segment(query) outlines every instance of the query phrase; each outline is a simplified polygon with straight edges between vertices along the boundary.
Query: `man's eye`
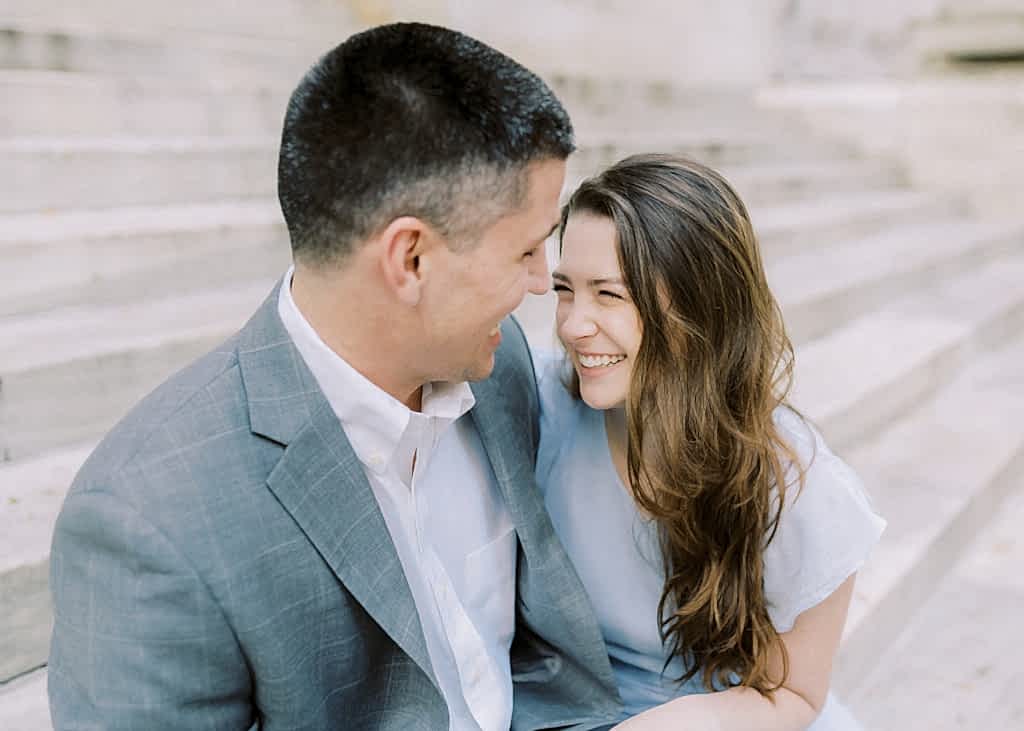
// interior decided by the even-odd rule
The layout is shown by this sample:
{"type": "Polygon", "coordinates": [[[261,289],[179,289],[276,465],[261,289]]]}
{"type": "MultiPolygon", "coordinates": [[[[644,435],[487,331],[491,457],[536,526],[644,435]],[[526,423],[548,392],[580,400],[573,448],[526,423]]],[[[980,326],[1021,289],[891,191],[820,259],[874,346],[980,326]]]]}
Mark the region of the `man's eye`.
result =
{"type": "Polygon", "coordinates": [[[571,292],[570,288],[563,284],[553,284],[551,289],[555,292],[571,292]]]}

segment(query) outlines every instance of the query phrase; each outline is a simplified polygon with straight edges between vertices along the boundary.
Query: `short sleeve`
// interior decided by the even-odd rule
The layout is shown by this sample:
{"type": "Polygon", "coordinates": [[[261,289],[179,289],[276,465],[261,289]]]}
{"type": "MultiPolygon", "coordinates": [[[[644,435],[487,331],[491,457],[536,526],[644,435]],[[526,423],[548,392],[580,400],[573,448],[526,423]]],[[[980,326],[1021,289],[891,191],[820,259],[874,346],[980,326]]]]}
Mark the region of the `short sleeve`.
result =
{"type": "Polygon", "coordinates": [[[859,478],[849,466],[829,449],[819,433],[808,423],[788,409],[780,408],[775,419],[782,435],[793,447],[806,470],[804,485],[800,489],[794,474],[787,489],[777,531],[765,550],[764,581],[769,617],[778,632],[791,631],[797,616],[823,601],[863,565],[887,524],[874,510],[859,478]]]}
{"type": "Polygon", "coordinates": [[[543,492],[548,482],[548,476],[561,450],[566,442],[566,436],[572,432],[574,421],[578,416],[578,405],[575,399],[565,386],[568,374],[566,360],[564,354],[548,350],[532,350],[538,384],[540,408],[540,445],[538,449],[536,472],[537,484],[543,492]]]}

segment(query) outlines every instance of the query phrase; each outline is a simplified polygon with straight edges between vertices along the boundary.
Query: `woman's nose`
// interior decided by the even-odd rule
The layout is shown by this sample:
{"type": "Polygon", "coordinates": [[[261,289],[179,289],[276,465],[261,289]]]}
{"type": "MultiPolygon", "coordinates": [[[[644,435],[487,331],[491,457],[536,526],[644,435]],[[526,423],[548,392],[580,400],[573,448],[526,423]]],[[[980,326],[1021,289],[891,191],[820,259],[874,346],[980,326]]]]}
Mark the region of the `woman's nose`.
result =
{"type": "Polygon", "coordinates": [[[571,341],[594,335],[597,331],[597,325],[585,306],[575,303],[563,305],[568,308],[566,315],[559,327],[559,333],[563,340],[571,341]]]}

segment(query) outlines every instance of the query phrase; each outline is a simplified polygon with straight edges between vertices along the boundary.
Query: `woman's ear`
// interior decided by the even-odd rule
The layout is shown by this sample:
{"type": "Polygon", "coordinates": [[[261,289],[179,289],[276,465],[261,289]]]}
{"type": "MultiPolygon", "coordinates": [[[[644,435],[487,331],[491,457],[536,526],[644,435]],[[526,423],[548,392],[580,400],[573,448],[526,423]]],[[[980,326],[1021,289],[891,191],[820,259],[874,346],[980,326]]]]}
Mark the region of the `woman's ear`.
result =
{"type": "Polygon", "coordinates": [[[377,237],[380,255],[380,262],[385,283],[399,300],[410,306],[416,306],[420,300],[424,283],[424,264],[423,257],[432,245],[431,228],[420,219],[409,216],[394,219],[377,237]]]}

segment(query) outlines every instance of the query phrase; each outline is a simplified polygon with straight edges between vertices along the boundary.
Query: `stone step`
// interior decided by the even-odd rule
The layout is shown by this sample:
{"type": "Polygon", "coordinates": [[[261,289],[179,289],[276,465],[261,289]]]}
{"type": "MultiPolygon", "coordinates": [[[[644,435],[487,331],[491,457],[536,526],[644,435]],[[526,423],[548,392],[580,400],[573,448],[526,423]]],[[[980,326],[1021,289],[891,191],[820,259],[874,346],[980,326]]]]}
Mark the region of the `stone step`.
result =
{"type": "Polygon", "coordinates": [[[817,338],[890,300],[939,280],[982,266],[999,256],[1024,247],[1024,223],[985,223],[966,218],[942,217],[922,223],[911,223],[884,229],[872,235],[855,237],[829,246],[780,257],[766,256],[765,263],[769,283],[783,308],[787,329],[794,342],[801,343],[817,338]]]}
{"type": "Polygon", "coordinates": [[[0,96],[5,102],[0,108],[0,138],[23,137],[77,137],[230,136],[279,135],[291,86],[260,84],[249,80],[243,83],[205,81],[131,78],[72,72],[26,71],[0,71],[0,96]]]}
{"type": "MultiPolygon", "coordinates": [[[[984,526],[970,545],[965,542],[960,552],[949,554],[955,565],[931,596],[921,602],[919,612],[896,639],[876,659],[857,692],[848,698],[867,727],[879,731],[920,728],[936,731],[959,731],[963,729],[1024,729],[1024,698],[1019,691],[1024,680],[1019,658],[1024,654],[1024,637],[1019,629],[1024,600],[1024,582],[1020,568],[1024,563],[1024,539],[1020,530],[1024,522],[1024,484],[1018,463],[1017,473],[1008,479],[1008,497],[1002,502],[989,500],[993,520],[984,526]]],[[[1019,420],[1009,420],[996,427],[1001,430],[1009,427],[1020,436],[1019,420]]],[[[1017,379],[1017,397],[1024,390],[1017,379]]],[[[969,456],[958,444],[959,453],[969,456]]]]}
{"type": "Polygon", "coordinates": [[[1018,191],[1024,179],[1024,147],[1019,143],[1019,127],[1024,108],[1024,74],[1010,72],[965,74],[909,80],[888,80],[869,83],[795,84],[761,91],[762,103],[767,107],[799,111],[804,120],[815,129],[857,140],[863,150],[900,159],[910,180],[923,188],[954,191],[969,198],[974,210],[992,216],[1019,218],[1018,191]]]}
{"type": "Polygon", "coordinates": [[[170,4],[145,5],[124,0],[77,0],[73,3],[48,4],[25,0],[5,0],[3,18],[12,27],[27,27],[75,33],[115,30],[120,36],[137,35],[151,38],[175,32],[185,34],[238,35],[264,41],[285,39],[312,42],[316,39],[336,38],[340,40],[351,32],[359,20],[348,8],[348,4],[324,0],[283,0],[255,5],[237,0],[184,0],[170,4]]]}
{"type": "MultiPolygon", "coordinates": [[[[724,176],[750,208],[758,204],[772,204],[811,198],[819,194],[880,192],[907,187],[903,172],[883,161],[841,157],[832,159],[815,159],[804,161],[750,161],[715,163],[710,165],[724,176]]],[[[611,148],[603,152],[597,162],[592,157],[585,163],[578,164],[572,159],[567,177],[566,192],[571,192],[584,180],[632,153],[630,148],[611,148]]],[[[705,157],[689,156],[702,162],[711,163],[705,157]]],[[[588,147],[584,140],[580,147],[588,147]]]]}
{"type": "Polygon", "coordinates": [[[8,173],[0,183],[0,212],[79,209],[144,205],[178,204],[257,197],[270,198],[276,196],[277,140],[270,138],[144,138],[83,139],[25,138],[0,141],[0,164],[8,173]]]}
{"type": "Polygon", "coordinates": [[[853,150],[832,142],[804,135],[786,134],[765,129],[755,117],[697,125],[670,125],[666,128],[644,125],[641,133],[625,119],[616,120],[607,130],[587,132],[585,120],[580,126],[581,147],[570,160],[568,175],[572,177],[590,174],[630,154],[641,153],[672,153],[690,157],[715,167],[740,164],[821,163],[837,160],[848,160],[856,154],[853,150]]]}
{"type": "Polygon", "coordinates": [[[149,297],[216,288],[240,281],[274,278],[286,269],[290,258],[289,239],[276,200],[260,200],[186,206],[139,207],[54,214],[21,214],[0,216],[0,251],[10,276],[9,285],[0,296],[0,317],[31,313],[68,305],[126,303],[149,297]]]}
{"type": "Polygon", "coordinates": [[[111,33],[112,28],[82,27],[25,21],[17,23],[5,18],[0,20],[0,70],[69,71],[120,76],[140,74],[189,78],[211,78],[219,80],[267,79],[283,83],[294,83],[316,58],[317,50],[296,39],[269,40],[227,35],[167,33],[161,36],[111,33]]]}
{"type": "MultiPolygon", "coordinates": [[[[207,202],[235,198],[275,197],[278,143],[277,137],[236,137],[150,138],[18,138],[0,141],[0,166],[9,172],[0,183],[0,212],[11,212],[207,202]]],[[[749,202],[781,201],[802,195],[830,192],[860,192],[870,188],[888,188],[900,182],[898,171],[877,162],[843,158],[800,162],[732,163],[722,167],[749,202]]],[[[613,162],[629,154],[629,146],[580,138],[580,151],[570,162],[578,180],[580,168],[589,165],[587,172],[596,172],[598,161],[613,162]]]]}
{"type": "Polygon", "coordinates": [[[0,727],[6,731],[52,731],[47,695],[47,678],[45,669],[41,669],[29,675],[6,684],[0,684],[0,727]]]}
{"type": "Polygon", "coordinates": [[[242,326],[274,284],[274,277],[261,281],[222,287],[209,291],[141,302],[129,308],[118,305],[63,309],[5,320],[0,333],[0,352],[4,353],[0,407],[0,453],[6,460],[20,460],[63,445],[93,438],[107,429],[143,395],[176,370],[208,350],[242,326]]]}
{"type": "Polygon", "coordinates": [[[903,173],[889,164],[875,160],[847,159],[833,159],[802,162],[783,161],[740,165],[730,164],[721,165],[717,169],[730,183],[750,208],[759,203],[778,203],[800,199],[813,198],[822,194],[880,192],[904,187],[906,183],[903,173]]]}
{"type": "Polygon", "coordinates": [[[940,109],[968,116],[972,108],[1019,108],[1024,106],[1024,78],[1019,73],[984,73],[954,74],[908,79],[896,79],[886,78],[868,81],[788,82],[776,85],[766,85],[755,92],[756,106],[768,110],[799,108],[808,109],[841,109],[848,112],[860,111],[866,113],[898,105],[921,109],[940,109]]]}
{"type": "Polygon", "coordinates": [[[820,425],[829,443],[840,450],[850,450],[907,413],[934,394],[980,352],[998,343],[1020,338],[1024,323],[1024,290],[1018,284],[1024,280],[1024,252],[1018,250],[954,277],[949,277],[889,303],[828,334],[798,348],[792,401],[820,425]]]}
{"type": "Polygon", "coordinates": [[[913,190],[870,190],[859,192],[826,193],[804,199],[761,208],[751,207],[750,216],[767,259],[816,249],[840,241],[848,241],[857,237],[872,235],[901,224],[954,217],[967,212],[967,205],[954,197],[913,190]]]}
{"type": "Polygon", "coordinates": [[[890,522],[868,564],[861,570],[844,637],[844,647],[834,682],[847,696],[856,693],[904,628],[923,607],[971,540],[989,530],[985,527],[997,512],[999,503],[1008,492],[1024,488],[1024,432],[1019,419],[1024,410],[1024,377],[1019,366],[1024,358],[1024,340],[1018,335],[990,352],[973,352],[957,375],[934,396],[919,399],[918,406],[904,418],[891,420],[872,437],[843,454],[864,480],[880,513],[890,522]]]}
{"type": "Polygon", "coordinates": [[[41,458],[0,464],[0,523],[6,527],[0,538],[0,615],[4,618],[0,635],[0,683],[46,663],[52,619],[48,580],[48,560],[53,527],[65,494],[75,474],[94,446],[90,444],[49,453],[41,458]]]}
{"type": "Polygon", "coordinates": [[[767,110],[783,109],[800,114],[801,118],[810,128],[827,130],[834,134],[857,140],[864,150],[893,153],[902,158],[930,151],[939,159],[983,157],[999,162],[1008,157],[1000,143],[1018,146],[1019,119],[1024,110],[1024,74],[976,73],[907,80],[889,80],[867,83],[812,83],[767,87],[759,91],[759,103],[767,110]],[[963,144],[950,144],[962,139],[963,144]]]}
{"type": "Polygon", "coordinates": [[[911,30],[911,44],[917,56],[935,62],[968,62],[1010,60],[1019,59],[1024,50],[1024,13],[1018,3],[1014,11],[973,13],[965,17],[941,17],[931,21],[916,24],[911,30]]]}

